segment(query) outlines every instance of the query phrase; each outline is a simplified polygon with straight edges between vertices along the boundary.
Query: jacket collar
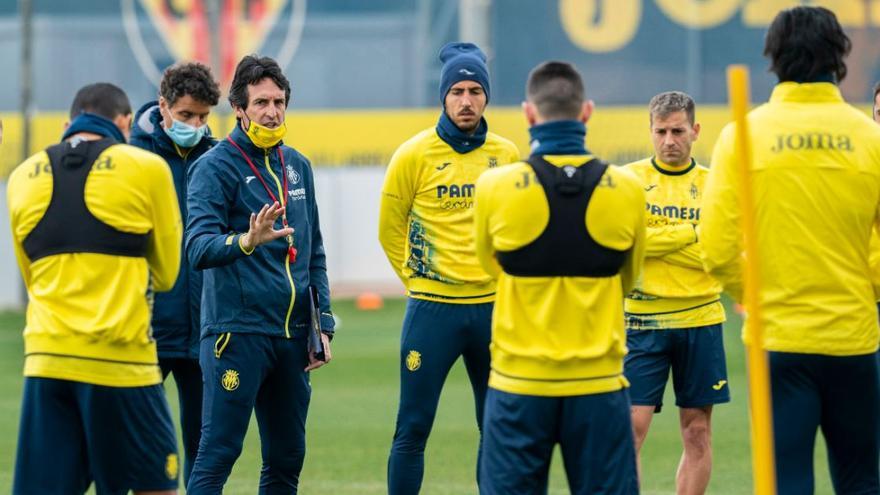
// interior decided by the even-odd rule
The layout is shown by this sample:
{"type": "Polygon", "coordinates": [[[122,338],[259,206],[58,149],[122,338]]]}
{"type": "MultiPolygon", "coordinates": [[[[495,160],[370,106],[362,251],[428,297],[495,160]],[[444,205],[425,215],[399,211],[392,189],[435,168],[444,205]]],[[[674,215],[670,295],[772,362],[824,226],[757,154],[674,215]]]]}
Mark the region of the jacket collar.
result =
{"type": "Polygon", "coordinates": [[[156,144],[157,148],[161,148],[163,151],[176,153],[174,145],[170,138],[164,130],[162,126],[162,117],[159,109],[158,102],[152,102],[155,104],[144,113],[138,121],[138,125],[148,132],[150,136],[156,144]]]}
{"type": "Polygon", "coordinates": [[[769,101],[772,103],[793,102],[816,103],[832,103],[844,101],[839,89],[835,84],[826,82],[805,83],[787,82],[783,82],[776,85],[773,90],[769,101]]]}

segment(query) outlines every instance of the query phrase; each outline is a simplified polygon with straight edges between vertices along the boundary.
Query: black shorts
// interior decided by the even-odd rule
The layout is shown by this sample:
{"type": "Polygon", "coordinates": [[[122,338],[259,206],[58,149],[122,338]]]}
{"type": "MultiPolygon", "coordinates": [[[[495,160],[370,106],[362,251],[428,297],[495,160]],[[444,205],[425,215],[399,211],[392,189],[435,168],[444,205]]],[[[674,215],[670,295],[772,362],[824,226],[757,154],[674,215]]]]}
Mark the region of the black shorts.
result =
{"type": "Polygon", "coordinates": [[[723,342],[722,324],[683,329],[641,330],[628,330],[627,335],[628,354],[625,358],[624,373],[631,385],[629,393],[633,405],[654,406],[657,412],[661,410],[664,391],[671,369],[677,406],[683,408],[698,408],[730,401],[730,395],[723,342]]]}
{"type": "Polygon", "coordinates": [[[574,495],[602,494],[611,495],[631,495],[639,492],[628,395],[626,389],[605,393],[560,397],[529,396],[504,392],[490,388],[486,400],[480,464],[480,493],[484,495],[546,495],[550,464],[555,444],[559,444],[569,484],[569,491],[574,495]]]}
{"type": "Polygon", "coordinates": [[[124,495],[131,491],[163,491],[177,488],[179,466],[174,429],[162,386],[128,387],[110,387],[57,379],[26,377],[25,382],[14,479],[13,493],[17,495],[83,494],[94,480],[98,493],[124,495]]]}
{"type": "Polygon", "coordinates": [[[877,354],[838,357],[825,355],[769,352],[777,483],[777,493],[781,495],[814,493],[813,455],[817,430],[821,429],[827,447],[829,468],[835,493],[877,495],[880,491],[880,406],[880,383],[877,354]]]}

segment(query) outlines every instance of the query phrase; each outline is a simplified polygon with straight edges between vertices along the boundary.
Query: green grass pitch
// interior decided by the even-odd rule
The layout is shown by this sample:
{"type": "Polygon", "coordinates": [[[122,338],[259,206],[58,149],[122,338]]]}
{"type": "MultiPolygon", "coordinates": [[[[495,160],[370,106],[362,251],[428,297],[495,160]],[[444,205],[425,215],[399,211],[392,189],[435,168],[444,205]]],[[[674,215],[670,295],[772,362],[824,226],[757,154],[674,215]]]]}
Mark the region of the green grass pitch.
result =
{"type": "MultiPolygon", "coordinates": [[[[405,301],[392,299],[381,312],[358,312],[350,301],[336,301],[334,308],[341,320],[338,337],[334,342],[334,360],[331,365],[312,374],[313,393],[307,428],[308,438],[307,456],[301,479],[300,492],[360,495],[384,493],[387,455],[393,433],[398,397],[398,342],[405,301]]],[[[426,453],[426,471],[422,493],[428,495],[477,493],[474,476],[477,439],[471,392],[462,366],[459,362],[449,376],[426,453]]],[[[714,468],[709,494],[745,494],[752,493],[745,370],[743,349],[739,336],[740,320],[728,307],[729,321],[724,332],[733,402],[715,408],[713,419],[714,468]]],[[[11,487],[22,384],[22,340],[23,316],[18,313],[0,313],[0,493],[10,493],[11,487]]],[[[664,411],[655,418],[643,454],[643,494],[674,494],[674,477],[681,450],[677,414],[669,383],[664,411]]],[[[225,494],[256,494],[260,466],[259,438],[256,423],[252,420],[243,451],[226,486],[225,494]]],[[[831,493],[821,436],[816,449],[817,493],[831,493]]],[[[557,456],[552,467],[550,494],[568,493],[561,462],[557,456]]],[[[176,416],[176,389],[170,382],[166,387],[173,412],[176,416]]]]}

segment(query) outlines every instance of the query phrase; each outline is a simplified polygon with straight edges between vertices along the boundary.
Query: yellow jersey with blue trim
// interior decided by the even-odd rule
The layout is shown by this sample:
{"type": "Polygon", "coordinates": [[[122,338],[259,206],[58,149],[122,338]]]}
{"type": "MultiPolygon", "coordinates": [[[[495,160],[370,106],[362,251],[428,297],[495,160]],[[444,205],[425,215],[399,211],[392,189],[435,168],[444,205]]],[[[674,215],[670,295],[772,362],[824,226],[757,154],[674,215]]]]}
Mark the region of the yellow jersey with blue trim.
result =
{"type": "Polygon", "coordinates": [[[153,291],[167,291],[173,287],[179,270],[182,235],[181,218],[171,172],[165,161],[155,154],[124,144],[115,144],[102,151],[87,173],[84,189],[78,196],[94,219],[124,234],[142,235],[145,240],[144,256],[118,255],[74,249],[30,259],[26,239],[37,229],[49,209],[54,193],[52,161],[46,151],[33,155],[15,169],[8,180],[7,196],[15,255],[29,296],[24,333],[25,355],[24,375],[73,381],[113,387],[138,387],[161,383],[156,347],[150,328],[153,291]]]}
{"type": "Polygon", "coordinates": [[[720,301],[721,285],[704,271],[700,256],[702,247],[697,234],[701,210],[700,205],[708,170],[693,159],[683,166],[672,166],[652,157],[623,166],[641,180],[646,195],[646,240],[644,269],[636,288],[625,298],[626,328],[637,330],[679,329],[699,327],[721,323],[725,320],[724,308],[720,301]]]}
{"type": "MultiPolygon", "coordinates": [[[[551,222],[549,200],[532,167],[521,162],[482,174],[476,188],[475,229],[476,253],[483,267],[498,280],[492,327],[490,387],[510,393],[541,396],[569,396],[610,392],[629,386],[623,374],[623,358],[626,353],[623,304],[624,295],[632,290],[640,273],[644,256],[645,223],[643,186],[633,174],[617,167],[608,167],[601,176],[586,207],[583,223],[589,236],[599,247],[622,252],[622,263],[616,273],[609,276],[516,276],[505,272],[498,260],[500,253],[514,252],[530,245],[543,236],[551,222]]],[[[588,163],[594,157],[587,155],[545,155],[543,159],[568,173],[588,163]]],[[[548,252],[545,257],[555,257],[561,261],[578,253],[548,252]]]]}
{"type": "MultiPolygon", "coordinates": [[[[762,347],[771,351],[839,356],[871,354],[877,350],[880,336],[876,303],[877,278],[870,265],[872,232],[880,218],[880,128],[867,115],[847,104],[835,84],[782,82],[775,87],[768,102],[747,114],[753,158],[751,177],[755,207],[758,255],[759,301],[764,329],[762,347]]],[[[736,299],[742,299],[744,262],[741,223],[739,154],[735,142],[735,124],[729,124],[722,132],[713,150],[712,165],[704,194],[701,230],[704,265],[736,299]]],[[[746,327],[754,323],[747,318],[746,327]]]]}
{"type": "Polygon", "coordinates": [[[448,303],[468,304],[490,302],[495,298],[495,281],[480,267],[475,254],[472,234],[475,181],[483,172],[519,160],[519,151],[511,141],[489,132],[482,146],[467,153],[458,153],[438,136],[434,127],[421,132],[400,146],[393,156],[386,172],[382,193],[379,220],[379,240],[392,267],[405,286],[409,297],[448,303]]]}

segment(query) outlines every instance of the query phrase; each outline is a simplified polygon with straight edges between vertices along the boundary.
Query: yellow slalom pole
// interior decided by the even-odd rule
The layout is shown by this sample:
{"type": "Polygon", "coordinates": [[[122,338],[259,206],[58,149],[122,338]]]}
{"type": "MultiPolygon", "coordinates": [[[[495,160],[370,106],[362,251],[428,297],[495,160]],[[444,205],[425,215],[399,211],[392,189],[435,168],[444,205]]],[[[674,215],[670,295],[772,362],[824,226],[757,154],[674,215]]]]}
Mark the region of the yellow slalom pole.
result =
{"type": "Polygon", "coordinates": [[[758,495],[774,495],[776,490],[772,417],[768,357],[763,348],[763,322],[759,304],[760,282],[756,236],[755,206],[753,198],[751,178],[752,154],[747,117],[749,102],[749,75],[747,66],[733,65],[728,67],[728,80],[729,98],[736,127],[737,160],[740,165],[740,186],[741,224],[744,237],[744,247],[746,259],[744,277],[744,300],[747,318],[746,331],[746,342],[749,396],[754,493],[758,495]]]}

